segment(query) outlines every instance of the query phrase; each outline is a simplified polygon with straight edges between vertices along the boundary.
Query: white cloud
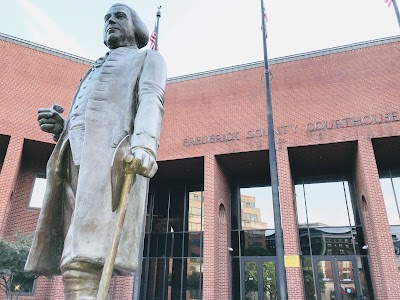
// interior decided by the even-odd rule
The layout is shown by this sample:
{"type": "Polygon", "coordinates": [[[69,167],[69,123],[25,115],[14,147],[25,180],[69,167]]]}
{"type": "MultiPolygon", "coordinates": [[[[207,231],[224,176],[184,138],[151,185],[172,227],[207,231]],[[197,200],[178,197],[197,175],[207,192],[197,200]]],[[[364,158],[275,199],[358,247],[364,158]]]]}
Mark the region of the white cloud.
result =
{"type": "Polygon", "coordinates": [[[31,35],[31,40],[37,43],[53,48],[84,57],[90,56],[83,50],[79,44],[73,37],[68,35],[62,28],[43,11],[28,0],[17,0],[17,2],[30,18],[26,23],[27,29],[31,35]]]}

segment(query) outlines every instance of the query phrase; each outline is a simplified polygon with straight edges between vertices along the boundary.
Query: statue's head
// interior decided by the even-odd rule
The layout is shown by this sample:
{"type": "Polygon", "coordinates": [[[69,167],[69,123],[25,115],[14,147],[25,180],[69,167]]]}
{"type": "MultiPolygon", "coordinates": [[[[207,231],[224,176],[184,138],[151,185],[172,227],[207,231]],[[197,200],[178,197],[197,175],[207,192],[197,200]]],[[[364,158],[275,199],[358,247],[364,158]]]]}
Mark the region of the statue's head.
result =
{"type": "Polygon", "coordinates": [[[116,3],[109,9],[104,18],[104,43],[108,48],[113,49],[120,47],[132,46],[140,49],[141,48],[147,45],[149,37],[148,31],[146,26],[134,10],[126,4],[116,3]]]}

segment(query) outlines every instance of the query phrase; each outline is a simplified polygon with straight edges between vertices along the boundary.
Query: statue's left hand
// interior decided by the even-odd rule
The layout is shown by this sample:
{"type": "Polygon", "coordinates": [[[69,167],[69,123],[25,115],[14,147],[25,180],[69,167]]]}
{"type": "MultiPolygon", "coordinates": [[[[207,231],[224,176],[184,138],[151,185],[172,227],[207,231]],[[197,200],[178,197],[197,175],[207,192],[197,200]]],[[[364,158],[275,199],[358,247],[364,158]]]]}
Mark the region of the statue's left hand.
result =
{"type": "Polygon", "coordinates": [[[132,156],[136,159],[140,161],[141,165],[141,166],[138,173],[139,174],[146,177],[151,178],[154,176],[158,169],[158,166],[156,161],[153,155],[150,154],[146,149],[138,147],[136,147],[132,149],[132,156]]]}

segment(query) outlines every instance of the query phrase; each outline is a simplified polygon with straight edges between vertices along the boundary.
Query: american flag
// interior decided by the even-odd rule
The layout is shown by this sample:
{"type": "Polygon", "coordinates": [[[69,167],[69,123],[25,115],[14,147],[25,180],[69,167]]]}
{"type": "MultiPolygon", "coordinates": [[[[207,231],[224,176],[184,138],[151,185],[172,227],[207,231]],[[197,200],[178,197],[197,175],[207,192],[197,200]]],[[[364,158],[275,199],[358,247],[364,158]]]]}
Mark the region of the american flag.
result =
{"type": "Polygon", "coordinates": [[[150,37],[150,48],[154,50],[158,51],[158,46],[156,50],[157,31],[157,25],[155,25],[154,29],[150,37]]]}
{"type": "MultiPolygon", "coordinates": [[[[263,1],[262,3],[262,7],[263,11],[264,23],[266,27],[266,23],[268,23],[268,18],[267,14],[265,10],[265,6],[263,1]]],[[[267,38],[267,31],[265,31],[265,38],[267,38]]]]}
{"type": "Polygon", "coordinates": [[[385,0],[385,2],[388,6],[389,8],[391,6],[392,2],[392,0],[385,0]]]}

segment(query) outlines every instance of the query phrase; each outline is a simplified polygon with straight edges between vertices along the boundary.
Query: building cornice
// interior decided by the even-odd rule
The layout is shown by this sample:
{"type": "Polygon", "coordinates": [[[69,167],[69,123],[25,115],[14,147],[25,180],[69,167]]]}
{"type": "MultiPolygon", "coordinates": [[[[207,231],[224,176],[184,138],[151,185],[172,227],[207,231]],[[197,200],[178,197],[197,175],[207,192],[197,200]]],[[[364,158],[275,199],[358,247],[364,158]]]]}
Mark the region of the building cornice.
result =
{"type": "MultiPolygon", "coordinates": [[[[284,63],[294,61],[301,60],[334,54],[349,51],[370,47],[391,43],[400,42],[400,35],[372,40],[330,48],[324,49],[308,52],[287,56],[272,59],[268,59],[269,65],[284,63]]],[[[174,77],[169,78],[166,82],[171,83],[178,82],[196,79],[206,77],[235,72],[250,69],[262,67],[264,66],[264,61],[255,62],[238,65],[222,68],[207,71],[174,77]]]]}
{"type": "Polygon", "coordinates": [[[0,40],[6,41],[12,43],[25,47],[39,51],[45,53],[69,60],[91,66],[94,62],[94,61],[75,55],[65,52],[48,47],[35,43],[22,39],[2,33],[0,33],[0,40]]]}

